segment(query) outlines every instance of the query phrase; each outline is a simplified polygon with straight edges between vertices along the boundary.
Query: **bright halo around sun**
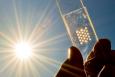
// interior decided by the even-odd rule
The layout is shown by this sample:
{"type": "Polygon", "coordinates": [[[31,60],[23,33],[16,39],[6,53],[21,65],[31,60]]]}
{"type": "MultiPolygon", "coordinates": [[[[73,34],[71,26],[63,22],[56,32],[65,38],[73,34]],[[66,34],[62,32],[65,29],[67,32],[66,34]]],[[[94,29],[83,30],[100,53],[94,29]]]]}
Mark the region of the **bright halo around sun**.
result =
{"type": "Polygon", "coordinates": [[[26,42],[17,42],[19,43],[15,44],[15,48],[16,56],[18,59],[23,60],[31,58],[32,54],[32,48],[30,44],[26,42]]]}

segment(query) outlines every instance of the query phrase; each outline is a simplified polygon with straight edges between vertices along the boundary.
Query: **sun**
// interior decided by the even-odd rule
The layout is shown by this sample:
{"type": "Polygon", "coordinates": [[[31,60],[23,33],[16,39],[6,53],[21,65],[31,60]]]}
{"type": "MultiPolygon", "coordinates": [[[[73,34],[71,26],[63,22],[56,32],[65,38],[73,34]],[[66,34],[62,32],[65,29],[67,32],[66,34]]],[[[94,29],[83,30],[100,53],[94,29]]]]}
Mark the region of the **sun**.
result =
{"type": "Polygon", "coordinates": [[[15,45],[15,49],[16,57],[21,60],[29,59],[32,55],[32,48],[30,44],[26,42],[20,42],[16,44],[15,45]]]}

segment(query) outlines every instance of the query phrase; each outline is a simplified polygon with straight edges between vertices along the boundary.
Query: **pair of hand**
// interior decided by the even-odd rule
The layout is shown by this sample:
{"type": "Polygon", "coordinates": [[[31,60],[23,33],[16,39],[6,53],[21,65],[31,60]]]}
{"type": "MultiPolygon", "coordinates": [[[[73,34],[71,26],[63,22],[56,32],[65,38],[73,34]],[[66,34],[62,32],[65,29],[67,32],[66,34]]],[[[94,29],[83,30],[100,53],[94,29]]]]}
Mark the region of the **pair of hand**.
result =
{"type": "Polygon", "coordinates": [[[112,74],[111,77],[115,77],[114,73],[115,74],[114,70],[115,72],[115,54],[114,50],[111,50],[111,42],[107,39],[99,39],[96,43],[94,47],[94,48],[89,55],[88,54],[87,60],[84,65],[83,63],[83,59],[81,54],[79,50],[78,48],[77,50],[77,48],[73,46],[69,48],[70,56],[70,58],[69,58],[65,61],[61,67],[61,68],[58,73],[56,77],[87,77],[85,76],[90,77],[106,77],[104,76],[110,77],[110,74],[112,74]],[[110,71],[112,72],[107,72],[110,71]],[[112,71],[111,69],[112,67],[112,71]]]}

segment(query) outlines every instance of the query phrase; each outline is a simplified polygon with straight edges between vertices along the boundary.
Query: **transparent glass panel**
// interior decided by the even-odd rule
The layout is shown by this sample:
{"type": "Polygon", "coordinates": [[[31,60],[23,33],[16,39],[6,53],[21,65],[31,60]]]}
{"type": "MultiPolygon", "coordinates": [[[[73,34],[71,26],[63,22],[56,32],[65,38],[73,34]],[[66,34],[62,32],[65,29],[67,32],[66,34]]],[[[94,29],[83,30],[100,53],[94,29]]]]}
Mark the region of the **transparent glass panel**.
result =
{"type": "Polygon", "coordinates": [[[96,36],[96,32],[93,25],[88,13],[86,8],[83,4],[82,1],[78,0],[57,0],[57,4],[62,18],[65,25],[65,27],[67,31],[67,33],[73,46],[75,46],[80,49],[80,50],[82,54],[84,59],[86,59],[87,56],[92,49],[95,43],[98,39],[97,34],[96,36]]]}

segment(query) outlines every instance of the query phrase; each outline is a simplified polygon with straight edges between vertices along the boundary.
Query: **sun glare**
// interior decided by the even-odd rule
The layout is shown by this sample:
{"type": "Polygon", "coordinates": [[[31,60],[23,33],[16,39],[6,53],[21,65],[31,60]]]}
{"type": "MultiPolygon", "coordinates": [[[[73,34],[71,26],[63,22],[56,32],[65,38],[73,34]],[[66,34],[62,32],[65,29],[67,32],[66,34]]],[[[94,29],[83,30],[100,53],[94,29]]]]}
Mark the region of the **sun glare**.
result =
{"type": "Polygon", "coordinates": [[[21,60],[28,59],[32,56],[32,49],[30,45],[28,43],[24,42],[19,42],[21,43],[17,43],[15,46],[16,57],[21,60]]]}

